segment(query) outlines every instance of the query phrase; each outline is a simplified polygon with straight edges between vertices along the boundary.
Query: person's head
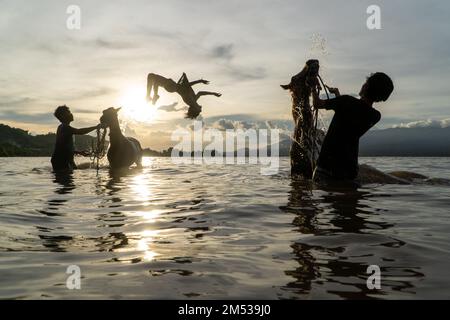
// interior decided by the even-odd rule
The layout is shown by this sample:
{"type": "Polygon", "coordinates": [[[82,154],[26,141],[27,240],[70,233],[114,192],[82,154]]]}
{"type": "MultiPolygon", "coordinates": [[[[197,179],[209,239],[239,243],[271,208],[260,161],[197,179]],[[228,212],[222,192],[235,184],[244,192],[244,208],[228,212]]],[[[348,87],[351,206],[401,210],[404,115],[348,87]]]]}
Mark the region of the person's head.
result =
{"type": "Polygon", "coordinates": [[[394,87],[392,79],[384,73],[380,72],[375,73],[371,74],[363,85],[360,91],[359,95],[363,98],[367,99],[374,102],[386,101],[394,90],[394,87]]]}
{"type": "Polygon", "coordinates": [[[57,107],[54,113],[54,115],[61,123],[65,123],[67,124],[73,121],[74,119],[74,118],[70,110],[66,105],[62,105],[62,106],[57,107]]]}
{"type": "Polygon", "coordinates": [[[188,110],[186,114],[186,118],[191,119],[196,119],[199,114],[200,114],[202,110],[202,106],[200,105],[196,102],[189,104],[188,110]]]}

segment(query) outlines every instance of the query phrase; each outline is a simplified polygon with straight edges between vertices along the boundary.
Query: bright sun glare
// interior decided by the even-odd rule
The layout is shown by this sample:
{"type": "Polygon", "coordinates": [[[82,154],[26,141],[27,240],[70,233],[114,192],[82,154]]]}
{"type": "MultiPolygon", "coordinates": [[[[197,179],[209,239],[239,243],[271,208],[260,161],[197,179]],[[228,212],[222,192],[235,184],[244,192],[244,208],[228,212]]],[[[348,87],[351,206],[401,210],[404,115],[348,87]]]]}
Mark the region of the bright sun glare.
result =
{"type": "Polygon", "coordinates": [[[124,92],[119,99],[119,106],[122,107],[121,111],[121,115],[126,118],[132,120],[140,122],[149,122],[155,118],[157,111],[157,107],[146,101],[146,91],[144,87],[132,87],[124,91],[124,92]]]}

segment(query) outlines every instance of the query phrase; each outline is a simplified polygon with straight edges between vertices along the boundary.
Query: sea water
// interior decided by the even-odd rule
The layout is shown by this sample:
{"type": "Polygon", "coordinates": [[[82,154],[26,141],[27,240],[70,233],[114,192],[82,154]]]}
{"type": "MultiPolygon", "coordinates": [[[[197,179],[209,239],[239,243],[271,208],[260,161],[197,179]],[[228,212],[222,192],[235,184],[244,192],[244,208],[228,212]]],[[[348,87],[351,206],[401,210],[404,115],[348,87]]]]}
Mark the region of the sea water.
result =
{"type": "MultiPolygon", "coordinates": [[[[292,180],[289,175],[289,158],[281,159],[279,174],[270,176],[261,175],[259,165],[245,164],[237,165],[173,164],[170,158],[144,158],[144,168],[113,174],[105,168],[79,170],[70,175],[56,175],[50,171],[49,158],[0,158],[0,299],[97,299],[101,298],[176,299],[214,299],[233,298],[290,299],[319,298],[330,299],[375,298],[381,299],[450,298],[450,250],[449,185],[370,185],[354,190],[323,190],[303,181],[292,180]],[[381,274],[381,289],[370,290],[367,285],[369,264],[379,266],[381,274]],[[69,266],[78,266],[81,276],[79,289],[68,286],[69,266]]],[[[362,158],[360,162],[370,164],[382,170],[408,170],[434,177],[450,179],[450,158],[362,158]]]]}

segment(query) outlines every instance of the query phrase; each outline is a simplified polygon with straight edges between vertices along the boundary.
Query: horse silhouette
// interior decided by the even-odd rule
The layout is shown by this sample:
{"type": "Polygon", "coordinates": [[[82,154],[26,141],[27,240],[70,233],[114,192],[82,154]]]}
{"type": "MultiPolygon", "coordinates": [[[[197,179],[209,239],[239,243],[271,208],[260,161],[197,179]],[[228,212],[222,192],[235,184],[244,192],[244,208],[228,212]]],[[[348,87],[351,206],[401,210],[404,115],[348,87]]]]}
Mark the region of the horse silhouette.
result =
{"type": "Polygon", "coordinates": [[[142,148],[138,140],[130,137],[125,137],[122,133],[119,125],[118,116],[118,112],[121,108],[112,108],[112,107],[103,111],[103,114],[100,118],[100,123],[105,127],[109,128],[110,132],[109,134],[110,138],[110,145],[107,156],[111,169],[129,168],[134,162],[139,167],[141,167],[142,159],[142,148]]]}

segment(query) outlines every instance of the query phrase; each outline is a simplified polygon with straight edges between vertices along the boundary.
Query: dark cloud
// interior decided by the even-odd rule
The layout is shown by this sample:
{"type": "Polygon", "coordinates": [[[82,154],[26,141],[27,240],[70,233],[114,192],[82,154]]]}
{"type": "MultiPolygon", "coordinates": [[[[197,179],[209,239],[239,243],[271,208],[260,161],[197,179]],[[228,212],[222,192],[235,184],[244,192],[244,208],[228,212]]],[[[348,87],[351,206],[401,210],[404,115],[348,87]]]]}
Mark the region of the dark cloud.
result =
{"type": "Polygon", "coordinates": [[[36,113],[30,114],[20,113],[13,111],[7,111],[9,112],[4,112],[0,113],[0,116],[2,120],[7,120],[32,124],[37,124],[35,123],[44,124],[51,124],[55,122],[55,118],[51,112],[41,113],[36,113]]]}
{"type": "Polygon", "coordinates": [[[101,87],[103,88],[74,91],[70,92],[59,97],[59,99],[65,101],[63,100],[84,99],[95,98],[113,94],[116,93],[116,90],[112,88],[106,87],[101,87]]]}
{"type": "MultiPolygon", "coordinates": [[[[116,83],[118,91],[124,79],[139,79],[146,69],[160,69],[169,74],[174,74],[179,69],[204,73],[222,86],[216,90],[232,93],[222,99],[230,108],[223,113],[250,109],[252,105],[261,107],[255,113],[267,114],[271,111],[274,118],[287,113],[288,100],[275,90],[277,79],[287,79],[310,54],[317,54],[323,63],[323,73],[337,86],[349,92],[360,87],[365,75],[376,70],[387,71],[394,79],[396,89],[384,112],[379,127],[391,126],[423,119],[448,118],[448,91],[446,87],[450,68],[450,55],[448,19],[449,7],[446,2],[430,4],[423,1],[413,0],[406,5],[392,1],[382,0],[383,30],[369,31],[365,27],[367,1],[346,7],[332,0],[323,3],[292,1],[287,5],[279,1],[239,2],[239,6],[224,2],[189,2],[178,0],[176,4],[162,1],[136,1],[126,6],[111,2],[104,6],[89,1],[83,4],[88,15],[82,30],[69,32],[64,28],[65,16],[62,6],[51,1],[36,3],[21,1],[2,1],[1,38],[4,49],[1,54],[2,68],[0,95],[8,96],[9,100],[0,98],[0,110],[17,110],[24,113],[53,109],[59,102],[77,105],[78,98],[93,98],[109,94],[97,84],[116,83]],[[320,31],[323,36],[312,52],[308,52],[311,34],[320,31]],[[260,86],[240,86],[240,82],[256,80],[260,86]],[[82,88],[95,89],[82,92],[82,88]],[[402,119],[387,119],[396,116],[402,119]],[[20,98],[18,92],[25,92],[20,98]]],[[[85,114],[97,111],[79,110],[85,114]]]]}
{"type": "Polygon", "coordinates": [[[259,80],[263,79],[267,77],[267,73],[265,69],[261,67],[257,67],[253,68],[251,67],[245,67],[231,66],[231,65],[227,67],[227,72],[229,76],[236,80],[240,81],[255,80],[259,80]]]}
{"type": "Polygon", "coordinates": [[[115,41],[107,40],[102,38],[98,38],[90,42],[94,45],[100,48],[107,49],[121,50],[125,49],[135,48],[137,44],[128,42],[115,41]]]}
{"type": "Polygon", "coordinates": [[[163,105],[158,108],[158,110],[160,110],[168,112],[175,112],[188,109],[186,108],[188,107],[182,107],[178,109],[174,108],[178,105],[178,102],[174,102],[174,103],[167,105],[163,105]]]}
{"type": "Polygon", "coordinates": [[[98,97],[115,93],[116,90],[112,88],[104,87],[102,88],[101,88],[80,92],[79,96],[85,98],[91,98],[98,97]]]}
{"type": "Polygon", "coordinates": [[[226,73],[232,78],[236,81],[258,80],[266,78],[267,74],[266,70],[262,67],[257,67],[238,65],[232,62],[233,58],[235,57],[234,48],[234,44],[224,44],[213,47],[208,55],[210,58],[221,60],[226,73]]]}
{"type": "Polygon", "coordinates": [[[154,38],[171,39],[181,39],[185,37],[187,35],[183,35],[183,33],[164,30],[156,28],[151,28],[147,26],[141,25],[138,26],[132,30],[133,33],[138,34],[141,36],[154,38]]]}
{"type": "Polygon", "coordinates": [[[34,50],[42,52],[48,54],[53,55],[57,55],[68,54],[74,48],[93,48],[97,49],[120,50],[125,50],[134,49],[139,47],[139,43],[137,42],[124,41],[112,39],[98,38],[85,39],[81,40],[77,38],[71,37],[65,37],[62,41],[58,42],[37,42],[33,47],[34,50]]]}
{"type": "Polygon", "coordinates": [[[85,109],[71,108],[74,113],[81,114],[101,114],[101,111],[99,110],[85,109]]]}
{"type": "Polygon", "coordinates": [[[0,97],[0,107],[4,108],[5,107],[19,107],[28,104],[33,103],[31,102],[35,101],[34,99],[27,97],[14,98],[6,97],[0,97]]]}
{"type": "Polygon", "coordinates": [[[232,44],[223,44],[225,45],[221,45],[214,47],[211,51],[211,57],[224,60],[229,61],[234,57],[233,49],[234,45],[232,44]]]}

